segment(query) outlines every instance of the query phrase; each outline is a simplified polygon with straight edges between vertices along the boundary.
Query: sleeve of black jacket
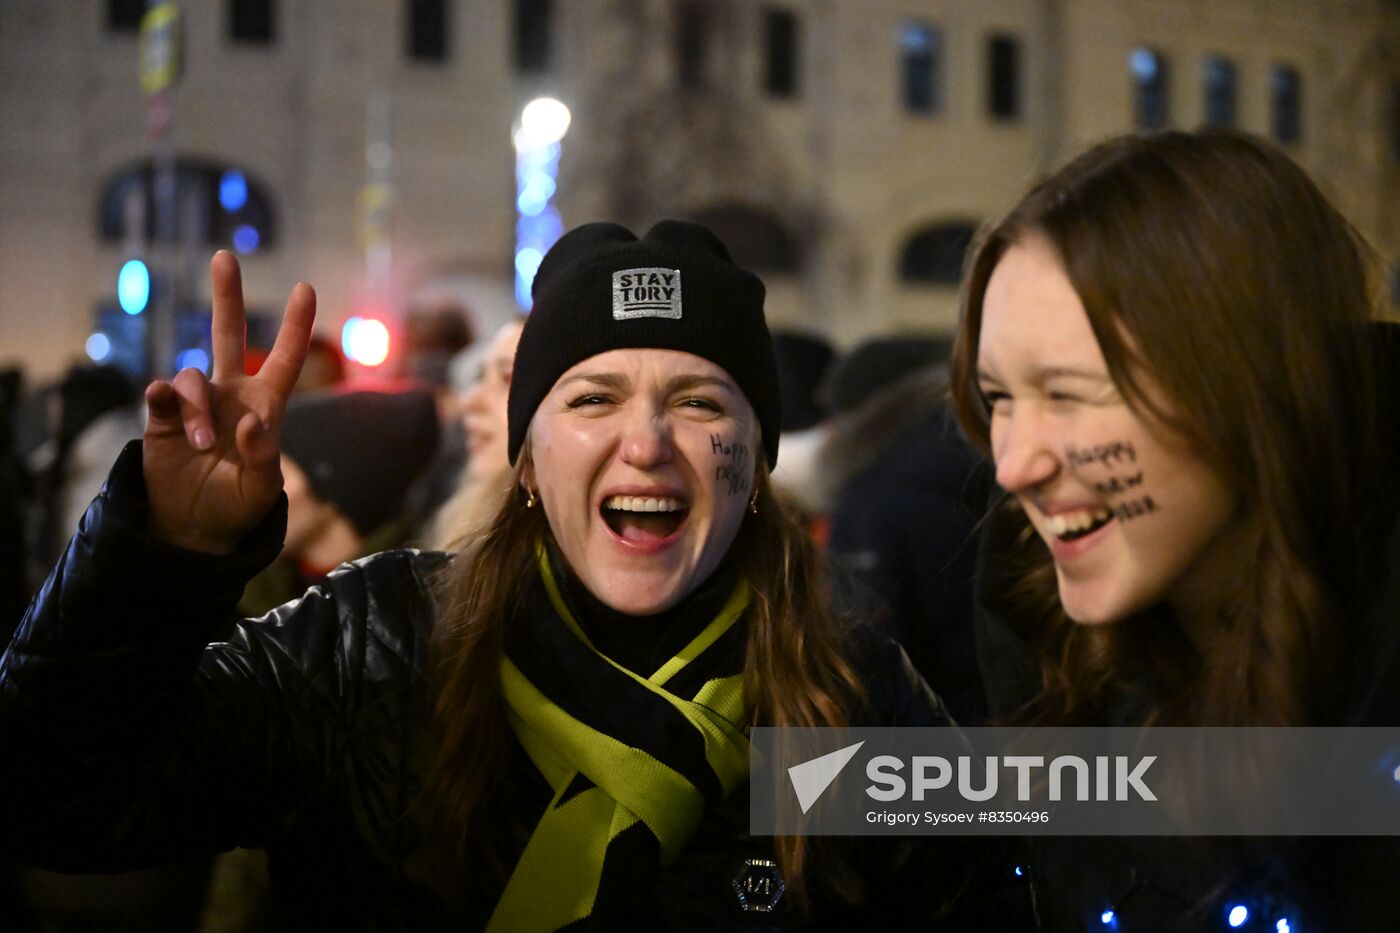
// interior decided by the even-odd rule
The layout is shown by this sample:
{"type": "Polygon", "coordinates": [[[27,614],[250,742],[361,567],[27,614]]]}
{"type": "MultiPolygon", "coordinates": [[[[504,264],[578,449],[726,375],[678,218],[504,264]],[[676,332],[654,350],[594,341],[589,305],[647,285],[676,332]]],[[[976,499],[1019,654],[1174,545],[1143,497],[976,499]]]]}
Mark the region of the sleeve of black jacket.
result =
{"type": "Polygon", "coordinates": [[[147,500],[138,441],[125,448],[109,478],[0,659],[0,800],[5,801],[0,857],[68,871],[118,870],[156,864],[193,852],[259,845],[326,768],[325,704],[305,702],[308,687],[339,655],[340,626],[330,599],[312,594],[253,625],[235,625],[234,608],[246,581],[278,553],[285,528],[285,497],[231,556],[211,556],[166,545],[145,533],[147,500]]]}

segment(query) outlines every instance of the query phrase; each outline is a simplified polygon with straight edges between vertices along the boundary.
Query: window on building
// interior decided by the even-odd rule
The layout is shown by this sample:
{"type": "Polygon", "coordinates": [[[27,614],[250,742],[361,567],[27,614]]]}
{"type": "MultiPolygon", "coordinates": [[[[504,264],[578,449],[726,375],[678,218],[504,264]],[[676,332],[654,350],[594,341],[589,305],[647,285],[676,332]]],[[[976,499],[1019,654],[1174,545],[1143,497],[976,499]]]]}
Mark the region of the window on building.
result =
{"type": "Polygon", "coordinates": [[[1204,58],[1202,74],[1204,105],[1204,125],[1211,127],[1233,127],[1237,121],[1237,78],[1235,65],[1230,59],[1220,56],[1211,55],[1204,58]]]}
{"type": "Polygon", "coordinates": [[[1134,90],[1135,125],[1142,129],[1158,129],[1166,127],[1170,121],[1169,98],[1169,69],[1167,60],[1160,51],[1146,47],[1136,47],[1129,54],[1129,64],[1134,90]]]}
{"type": "Polygon", "coordinates": [[[114,32],[139,32],[142,20],[147,8],[146,0],[107,0],[107,30],[114,32]]]}
{"type": "Polygon", "coordinates": [[[1302,79],[1297,69],[1287,65],[1275,65],[1271,71],[1270,87],[1271,101],[1271,127],[1274,138],[1281,143],[1292,144],[1300,142],[1303,134],[1302,115],[1302,79]]]}
{"type": "Polygon", "coordinates": [[[229,32],[231,39],[237,42],[253,44],[270,44],[275,38],[274,20],[275,16],[275,8],[273,0],[229,0],[229,32]]]}
{"type": "Polygon", "coordinates": [[[941,110],[943,102],[943,47],[941,31],[933,25],[919,21],[908,21],[899,25],[898,40],[901,57],[901,76],[904,107],[908,112],[930,114],[941,110]]]}
{"type": "Polygon", "coordinates": [[[1020,43],[1016,38],[1005,35],[996,35],[990,38],[988,45],[988,109],[993,117],[1002,120],[1014,120],[1022,115],[1022,89],[1020,43]]]}
{"type": "MultiPolygon", "coordinates": [[[[230,247],[243,254],[259,252],[274,244],[276,235],[273,205],[263,185],[240,167],[200,160],[179,159],[176,166],[175,213],[177,239],[213,247],[230,247]]],[[[99,204],[99,236],[103,241],[150,243],[156,240],[155,176],[152,164],[146,160],[119,173],[102,188],[99,204]]]]}
{"type": "Polygon", "coordinates": [[[516,0],[514,7],[514,61],[517,74],[543,74],[550,70],[552,51],[552,0],[516,0]]]}
{"type": "Polygon", "coordinates": [[[915,231],[906,241],[900,255],[899,276],[902,282],[918,284],[956,286],[960,284],[966,255],[977,226],[976,222],[959,220],[927,226],[915,231]]]}
{"type": "Polygon", "coordinates": [[[726,246],[737,265],[763,274],[793,275],[801,271],[801,245],[780,218],[769,210],[746,204],[721,204],[691,213],[690,218],[707,226],[726,246]]]}
{"type": "Polygon", "coordinates": [[[411,60],[426,62],[442,62],[448,59],[448,19],[447,0],[408,0],[406,5],[407,31],[407,53],[411,60]]]}
{"type": "Polygon", "coordinates": [[[771,9],[765,13],[764,23],[766,54],[765,89],[769,95],[782,98],[795,98],[799,91],[799,49],[798,22],[795,14],[789,10],[771,9]]]}
{"type": "Polygon", "coordinates": [[[1395,82],[1390,85],[1386,107],[1385,118],[1387,122],[1386,130],[1390,159],[1396,163],[1400,163],[1400,82],[1395,82]]]}
{"type": "Polygon", "coordinates": [[[678,85],[683,89],[698,90],[707,87],[707,58],[709,39],[709,17],[705,0],[682,0],[675,6],[675,42],[678,85]]]}

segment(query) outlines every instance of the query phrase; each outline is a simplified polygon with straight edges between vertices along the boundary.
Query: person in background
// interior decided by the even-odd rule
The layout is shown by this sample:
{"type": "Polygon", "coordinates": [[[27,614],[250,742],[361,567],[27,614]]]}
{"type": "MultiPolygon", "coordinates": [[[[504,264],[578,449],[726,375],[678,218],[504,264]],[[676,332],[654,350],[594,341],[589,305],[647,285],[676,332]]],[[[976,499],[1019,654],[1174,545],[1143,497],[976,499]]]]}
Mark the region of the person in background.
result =
{"type": "MultiPolygon", "coordinates": [[[[73,365],[48,394],[42,413],[48,436],[33,450],[31,461],[38,466],[25,534],[0,537],[8,545],[7,554],[22,557],[28,546],[25,536],[32,537],[31,570],[26,579],[42,580],[41,566],[56,558],[63,542],[78,529],[79,521],[106,478],[111,463],[129,441],[142,435],[143,428],[136,385],[119,367],[85,364],[73,365]]],[[[207,854],[141,870],[89,876],[24,868],[11,875],[15,908],[23,912],[10,922],[15,930],[35,929],[53,933],[84,933],[95,928],[116,933],[138,933],[149,929],[189,930],[196,920],[209,872],[207,854]]],[[[35,592],[27,586],[14,617],[0,622],[0,642],[7,643],[35,592]]]]}
{"type": "Polygon", "coordinates": [[[451,359],[474,342],[476,335],[470,322],[471,314],[454,296],[442,294],[418,301],[406,313],[404,330],[405,344],[401,366],[403,376],[418,383],[435,387],[444,386],[448,383],[447,372],[451,359]]]}
{"type": "Polygon", "coordinates": [[[783,401],[782,422],[782,454],[773,474],[774,487],[787,496],[803,512],[819,541],[824,539],[824,519],[828,504],[822,494],[824,465],[819,460],[828,408],[823,386],[835,354],[826,339],[814,335],[781,331],[774,334],[774,346],[783,401]]]}
{"type": "Polygon", "coordinates": [[[137,387],[125,373],[113,366],[82,364],[70,368],[51,397],[49,439],[31,459],[31,468],[37,477],[35,504],[35,554],[42,563],[54,559],[77,526],[77,520],[100,487],[107,465],[125,443],[141,434],[141,421],[134,407],[138,397],[137,387]]]}
{"type": "Polygon", "coordinates": [[[438,444],[438,423],[433,395],[420,389],[391,392],[360,391],[298,395],[289,403],[282,429],[282,472],[288,503],[287,526],[282,555],[248,584],[238,608],[244,615],[258,616],[296,597],[344,562],[401,545],[409,533],[402,514],[405,495],[431,459],[438,444]]]}
{"type": "Polygon", "coordinates": [[[516,350],[524,322],[517,320],[506,323],[493,336],[474,383],[462,398],[462,421],[465,431],[467,458],[456,485],[456,490],[433,518],[427,537],[428,547],[441,550],[455,550],[490,522],[502,496],[511,488],[513,477],[508,451],[507,406],[516,350]]]}
{"type": "MultiPolygon", "coordinates": [[[[974,443],[993,460],[1003,496],[985,526],[979,584],[979,639],[993,715],[1018,724],[1090,726],[1398,726],[1400,719],[1400,498],[1397,494],[1397,344],[1394,325],[1378,325],[1367,247],[1306,174],[1273,144],[1235,131],[1126,135],[1097,145],[1034,187],[976,243],[969,270],[951,380],[958,417],[974,443]]],[[[1226,929],[1228,898],[1250,903],[1251,923],[1306,930],[1391,930],[1400,911],[1396,840],[1380,837],[1199,842],[1170,838],[1034,836],[1028,873],[1046,931],[1117,928],[1149,931],[1226,929]]]]}
{"type": "Polygon", "coordinates": [[[17,446],[14,415],[18,407],[23,385],[22,372],[16,368],[0,369],[0,541],[7,542],[0,560],[0,642],[6,642],[23,614],[33,594],[29,576],[28,529],[26,518],[30,505],[32,483],[17,446]]]}
{"type": "MultiPolygon", "coordinates": [[[[344,385],[348,381],[347,363],[343,353],[335,341],[321,334],[313,334],[308,347],[307,358],[293,391],[299,394],[335,389],[344,385]]],[[[250,376],[257,373],[270,352],[270,348],[249,346],[245,355],[245,373],[250,376]]]]}
{"type": "Polygon", "coordinates": [[[470,321],[471,315],[456,297],[445,293],[436,293],[419,298],[408,310],[405,321],[405,347],[399,370],[408,382],[433,393],[437,406],[441,441],[434,456],[408,494],[405,503],[405,517],[410,530],[409,540],[417,542],[430,537],[433,518],[458,490],[458,479],[466,465],[467,449],[461,409],[461,396],[452,379],[452,362],[475,344],[475,331],[470,321]]]}
{"type": "Polygon", "coordinates": [[[830,384],[837,411],[829,421],[821,456],[829,489],[829,554],[853,583],[850,599],[906,649],[913,663],[961,725],[974,725],[986,717],[986,702],[976,655],[973,594],[976,559],[976,526],[991,493],[990,469],[959,432],[947,402],[947,340],[908,336],[875,339],[859,346],[837,365],[830,384]]]}
{"type": "Polygon", "coordinates": [[[307,358],[294,390],[299,393],[305,393],[335,389],[343,385],[347,380],[347,367],[345,358],[335,341],[323,335],[313,335],[308,346],[307,358]]]}

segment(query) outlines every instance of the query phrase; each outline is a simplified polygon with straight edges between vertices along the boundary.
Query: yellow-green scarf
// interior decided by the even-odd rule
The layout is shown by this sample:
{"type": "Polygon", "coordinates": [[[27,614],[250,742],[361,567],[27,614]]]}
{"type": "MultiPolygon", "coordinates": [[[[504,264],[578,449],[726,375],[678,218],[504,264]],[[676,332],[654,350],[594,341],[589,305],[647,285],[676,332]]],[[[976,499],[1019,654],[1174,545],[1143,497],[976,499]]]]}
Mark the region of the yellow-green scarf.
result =
{"type": "Polygon", "coordinates": [[[728,795],[749,775],[741,670],[714,669],[718,642],[738,621],[751,600],[751,588],[740,580],[717,616],[688,644],[649,677],[641,677],[597,652],[567,607],[543,548],[538,563],[552,612],[525,613],[518,623],[530,627],[527,650],[502,660],[502,688],[511,725],[529,757],[556,793],[534,830],[490,920],[488,931],[551,931],[591,916],[605,872],[635,872],[637,852],[653,852],[662,865],[671,862],[696,829],[705,807],[728,795]]]}

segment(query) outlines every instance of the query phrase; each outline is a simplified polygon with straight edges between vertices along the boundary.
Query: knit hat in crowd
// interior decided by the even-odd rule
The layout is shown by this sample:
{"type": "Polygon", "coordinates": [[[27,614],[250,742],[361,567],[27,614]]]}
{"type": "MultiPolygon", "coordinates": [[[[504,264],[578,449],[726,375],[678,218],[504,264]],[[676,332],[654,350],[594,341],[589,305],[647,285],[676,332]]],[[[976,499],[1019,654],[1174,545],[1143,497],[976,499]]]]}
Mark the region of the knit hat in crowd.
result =
{"type": "Polygon", "coordinates": [[[439,429],[436,407],[431,393],[419,390],[395,392],[312,393],[293,397],[286,410],[282,430],[282,450],[305,473],[315,495],[335,506],[362,535],[368,535],[401,513],[406,492],[427,465],[437,448],[439,429]]]}
{"type": "Polygon", "coordinates": [[[769,464],[776,464],[781,408],[773,346],[763,313],[765,288],[759,278],[735,265],[723,243],[707,228],[692,222],[669,220],[658,223],[640,240],[626,228],[609,222],[582,225],[562,236],[543,258],[533,283],[533,304],[517,349],[508,405],[510,460],[515,463],[535,410],[563,373],[579,362],[605,351],[628,348],[669,349],[693,353],[723,368],[743,392],[757,415],[769,464]]]}
{"type": "Polygon", "coordinates": [[[919,334],[903,334],[869,339],[858,345],[835,362],[828,373],[825,388],[833,412],[842,413],[853,410],[884,389],[916,371],[947,364],[951,353],[951,340],[947,337],[919,334]]]}

